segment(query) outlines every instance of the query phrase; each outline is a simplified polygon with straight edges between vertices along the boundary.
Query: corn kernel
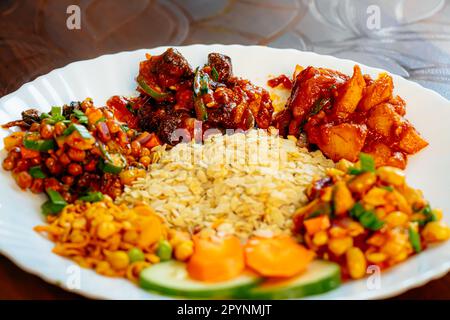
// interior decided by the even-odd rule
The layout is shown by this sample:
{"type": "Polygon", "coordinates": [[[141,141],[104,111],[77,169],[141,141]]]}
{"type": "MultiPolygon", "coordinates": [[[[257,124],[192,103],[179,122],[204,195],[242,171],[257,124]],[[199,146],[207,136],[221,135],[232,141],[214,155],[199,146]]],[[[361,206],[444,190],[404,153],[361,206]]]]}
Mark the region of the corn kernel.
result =
{"type": "Polygon", "coordinates": [[[315,233],[313,237],[313,243],[317,246],[321,246],[327,243],[328,239],[328,235],[327,235],[326,231],[320,231],[316,233],[315,233]]]}
{"type": "Polygon", "coordinates": [[[386,240],[384,235],[380,234],[381,233],[377,233],[367,240],[367,244],[375,246],[380,247],[384,244],[386,240]]]}
{"type": "Polygon", "coordinates": [[[348,184],[348,188],[353,192],[355,193],[362,194],[364,193],[372,187],[376,182],[377,178],[374,172],[367,172],[362,174],[361,174],[352,179],[348,184]]]}
{"type": "Polygon", "coordinates": [[[117,251],[107,254],[107,260],[114,269],[118,270],[125,269],[129,264],[129,257],[127,253],[123,251],[117,251]]]}
{"type": "Polygon", "coordinates": [[[112,235],[116,233],[116,227],[113,222],[105,221],[99,224],[97,231],[97,236],[101,239],[106,239],[112,235]]]}
{"type": "Polygon", "coordinates": [[[400,211],[395,211],[390,213],[385,217],[384,221],[388,224],[389,227],[396,227],[405,225],[408,223],[409,219],[408,215],[400,211]]]}
{"type": "Polygon", "coordinates": [[[354,279],[362,278],[365,275],[366,271],[367,264],[364,255],[360,249],[356,247],[350,247],[346,252],[346,260],[348,269],[350,276],[354,279]]]}
{"type": "Polygon", "coordinates": [[[146,260],[147,260],[152,263],[155,264],[160,262],[160,258],[157,255],[153,254],[145,254],[145,256],[146,260]]]}
{"type": "Polygon", "coordinates": [[[364,231],[364,227],[359,223],[355,221],[351,221],[348,226],[347,229],[348,229],[348,233],[351,237],[355,237],[363,233],[364,231]]]}
{"type": "Polygon", "coordinates": [[[194,250],[194,246],[192,241],[188,240],[190,241],[184,241],[179,244],[175,247],[175,258],[179,261],[185,261],[192,256],[194,250]]]}
{"type": "Polygon", "coordinates": [[[366,252],[366,257],[369,262],[377,264],[378,263],[380,263],[386,260],[387,259],[387,255],[383,253],[379,252],[366,252]]]}
{"type": "Polygon", "coordinates": [[[404,184],[405,182],[405,175],[403,171],[397,168],[386,166],[378,168],[377,173],[378,177],[383,181],[391,185],[396,186],[400,186],[404,184]]]}
{"type": "Polygon", "coordinates": [[[137,231],[133,230],[128,230],[124,233],[123,238],[123,240],[126,242],[135,244],[138,238],[138,234],[137,231]]]}
{"type": "Polygon", "coordinates": [[[363,201],[368,204],[374,206],[378,206],[382,205],[386,203],[385,196],[387,195],[388,191],[384,189],[376,187],[374,187],[363,197],[363,201]]]}
{"type": "Polygon", "coordinates": [[[331,252],[337,256],[341,256],[343,254],[350,248],[353,246],[353,239],[350,237],[342,237],[340,238],[334,238],[329,240],[328,244],[328,248],[331,252]]]}
{"type": "Polygon", "coordinates": [[[340,159],[336,165],[336,167],[337,169],[342,171],[347,172],[349,168],[354,166],[354,163],[351,162],[345,159],[340,159]]]}
{"type": "Polygon", "coordinates": [[[343,237],[347,235],[347,230],[341,227],[337,226],[334,226],[330,228],[329,233],[330,231],[330,236],[334,238],[343,237]]]}
{"type": "Polygon", "coordinates": [[[444,223],[441,221],[433,221],[431,222],[427,223],[422,232],[422,235],[425,240],[429,242],[439,241],[443,241],[449,239],[450,235],[450,230],[448,226],[444,223]]]}

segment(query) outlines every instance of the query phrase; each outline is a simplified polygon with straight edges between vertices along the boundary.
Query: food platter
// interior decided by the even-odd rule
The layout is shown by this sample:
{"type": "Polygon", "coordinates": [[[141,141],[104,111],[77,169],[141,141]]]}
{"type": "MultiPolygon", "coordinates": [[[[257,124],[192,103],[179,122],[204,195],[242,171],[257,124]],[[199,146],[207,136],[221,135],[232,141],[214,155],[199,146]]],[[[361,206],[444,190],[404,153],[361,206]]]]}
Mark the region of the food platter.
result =
{"type": "MultiPolygon", "coordinates": [[[[53,243],[33,231],[33,227],[43,224],[44,219],[39,213],[39,206],[44,198],[21,190],[3,169],[1,175],[2,193],[0,197],[0,237],[0,251],[22,268],[64,288],[93,298],[122,299],[161,299],[167,297],[144,291],[128,281],[100,276],[91,270],[74,268],[75,263],[51,253],[53,243]]],[[[148,52],[153,55],[163,53],[168,48],[163,47],[103,56],[92,60],[77,62],[51,72],[23,86],[17,91],[0,99],[0,122],[5,123],[19,118],[21,112],[31,106],[45,112],[52,106],[90,97],[102,106],[112,94],[131,95],[135,92],[136,85],[133,80],[138,71],[138,66],[148,52]]],[[[407,103],[407,117],[429,143],[428,147],[410,158],[406,171],[408,184],[423,190],[425,197],[435,206],[443,209],[445,222],[449,223],[450,201],[446,195],[450,187],[450,178],[447,167],[450,162],[450,153],[447,147],[450,142],[450,135],[446,133],[447,126],[446,119],[450,118],[450,103],[436,93],[393,74],[395,93],[403,97],[407,103]]],[[[193,66],[203,65],[208,52],[220,52],[231,57],[235,74],[247,78],[257,85],[266,87],[269,76],[291,73],[295,64],[318,66],[337,70],[350,76],[355,62],[317,54],[287,49],[277,49],[255,46],[194,45],[177,48],[193,66]]],[[[345,283],[337,289],[311,298],[316,299],[372,299],[392,296],[443,275],[450,269],[450,242],[431,246],[425,251],[383,272],[376,287],[370,284],[368,278],[345,283]]],[[[361,66],[362,71],[375,78],[382,70],[361,66]]],[[[4,138],[8,132],[2,129],[0,138],[4,138]]]]}

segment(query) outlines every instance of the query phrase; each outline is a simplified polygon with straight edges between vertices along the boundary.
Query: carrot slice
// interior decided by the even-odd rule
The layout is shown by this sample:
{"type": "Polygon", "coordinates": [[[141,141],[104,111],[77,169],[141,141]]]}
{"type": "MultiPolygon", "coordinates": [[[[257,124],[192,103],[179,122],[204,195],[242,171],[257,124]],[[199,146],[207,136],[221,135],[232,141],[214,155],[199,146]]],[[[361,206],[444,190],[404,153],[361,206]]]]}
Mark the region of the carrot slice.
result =
{"type": "Polygon", "coordinates": [[[245,268],[243,248],[238,238],[234,236],[229,236],[219,239],[215,239],[207,238],[197,235],[193,237],[194,245],[194,252],[187,265],[187,270],[191,278],[202,281],[209,282],[215,282],[229,280],[239,275],[245,268]]]}
{"type": "Polygon", "coordinates": [[[305,227],[308,234],[314,234],[320,231],[325,230],[330,227],[330,221],[328,216],[326,215],[322,215],[317,217],[305,220],[303,222],[305,227]]]}
{"type": "Polygon", "coordinates": [[[250,239],[245,248],[246,265],[263,276],[268,277],[290,277],[300,273],[305,270],[307,266],[312,260],[314,256],[313,252],[306,249],[292,238],[285,236],[270,238],[254,238],[250,239]]]}

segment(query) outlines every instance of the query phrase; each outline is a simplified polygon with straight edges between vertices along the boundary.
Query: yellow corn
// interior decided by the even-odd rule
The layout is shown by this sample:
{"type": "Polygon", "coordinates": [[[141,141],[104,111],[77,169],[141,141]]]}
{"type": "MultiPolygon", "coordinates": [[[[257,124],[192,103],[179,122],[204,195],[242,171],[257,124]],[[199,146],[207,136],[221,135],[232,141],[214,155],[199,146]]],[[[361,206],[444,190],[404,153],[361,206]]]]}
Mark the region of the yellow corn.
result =
{"type": "Polygon", "coordinates": [[[439,241],[443,241],[449,239],[450,235],[450,230],[448,226],[444,223],[440,221],[433,221],[431,222],[427,223],[422,232],[422,235],[425,240],[429,242],[439,241]]]}
{"type": "Polygon", "coordinates": [[[355,221],[351,221],[347,227],[348,233],[350,236],[355,237],[363,233],[364,231],[364,227],[359,223],[355,221]]]}
{"type": "Polygon", "coordinates": [[[188,241],[184,241],[179,244],[175,247],[175,258],[179,261],[185,261],[192,256],[194,250],[194,246],[192,241],[190,240],[188,241]]]}
{"type": "Polygon", "coordinates": [[[331,177],[339,177],[345,175],[345,171],[340,170],[336,168],[329,168],[326,170],[326,174],[331,177]]]}
{"type": "Polygon", "coordinates": [[[340,238],[336,238],[330,239],[328,243],[328,247],[331,252],[337,256],[341,256],[343,254],[350,248],[353,246],[353,239],[350,237],[342,237],[340,238]]]}
{"type": "Polygon", "coordinates": [[[385,236],[379,233],[374,234],[372,237],[367,240],[367,244],[373,245],[379,247],[381,247],[385,242],[385,236]]]}
{"type": "Polygon", "coordinates": [[[117,251],[107,254],[107,260],[114,269],[118,270],[125,269],[129,264],[129,257],[127,253],[123,251],[117,251]]]}
{"type": "Polygon", "coordinates": [[[320,231],[316,233],[315,233],[313,237],[312,242],[317,246],[321,246],[327,243],[328,239],[328,235],[327,235],[326,231],[320,231]]]}
{"type": "Polygon", "coordinates": [[[383,253],[379,252],[366,252],[366,257],[369,262],[374,263],[380,263],[386,260],[387,259],[387,255],[383,253]]]}
{"type": "Polygon", "coordinates": [[[104,221],[99,224],[97,231],[97,236],[101,239],[106,239],[112,235],[116,233],[116,227],[113,222],[108,221],[104,221]]]}
{"type": "Polygon", "coordinates": [[[371,188],[376,182],[377,178],[374,172],[367,172],[362,174],[361,174],[352,179],[348,184],[349,189],[353,192],[356,193],[362,194],[371,188]]]}
{"type": "Polygon", "coordinates": [[[349,168],[354,166],[354,163],[351,162],[345,159],[340,159],[336,165],[336,169],[346,172],[347,172],[349,168]]]}
{"type": "Polygon", "coordinates": [[[400,186],[404,184],[405,182],[405,175],[403,171],[397,168],[386,166],[378,168],[377,173],[378,177],[383,181],[391,185],[396,186],[400,186]]]}
{"type": "Polygon", "coordinates": [[[378,206],[386,204],[385,196],[387,195],[388,191],[384,189],[376,187],[374,187],[363,197],[363,201],[368,204],[374,206],[378,206]]]}
{"type": "Polygon", "coordinates": [[[396,227],[405,225],[408,223],[409,219],[408,215],[400,211],[395,211],[391,213],[390,213],[386,216],[384,220],[388,225],[390,227],[396,227]]]}
{"type": "Polygon", "coordinates": [[[146,260],[147,260],[152,263],[155,264],[160,262],[160,258],[155,254],[151,253],[149,254],[145,254],[145,256],[146,260]]]}
{"type": "Polygon", "coordinates": [[[362,278],[365,274],[367,265],[366,260],[363,253],[359,248],[355,247],[350,247],[346,252],[346,260],[348,269],[350,276],[354,279],[362,278]]]}
{"type": "Polygon", "coordinates": [[[330,236],[334,238],[343,237],[347,235],[347,230],[343,228],[338,226],[334,226],[329,229],[330,235],[330,236]]]}

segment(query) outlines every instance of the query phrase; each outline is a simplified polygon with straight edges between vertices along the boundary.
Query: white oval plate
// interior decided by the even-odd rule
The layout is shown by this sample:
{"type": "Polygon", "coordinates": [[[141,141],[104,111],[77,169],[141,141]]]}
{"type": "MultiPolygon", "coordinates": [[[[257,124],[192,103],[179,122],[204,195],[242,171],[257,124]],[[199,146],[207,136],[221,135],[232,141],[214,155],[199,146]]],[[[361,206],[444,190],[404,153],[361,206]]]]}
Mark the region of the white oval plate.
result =
{"type": "MultiPolygon", "coordinates": [[[[0,169],[0,251],[25,270],[61,287],[89,297],[113,299],[163,299],[167,297],[146,292],[126,280],[103,277],[90,270],[77,268],[71,261],[51,253],[53,243],[31,230],[34,226],[44,223],[39,207],[44,198],[19,189],[8,172],[0,169]]],[[[46,112],[52,106],[92,97],[96,105],[103,105],[110,96],[115,94],[130,95],[135,93],[135,83],[134,78],[137,74],[139,62],[145,59],[145,53],[158,54],[164,51],[166,47],[101,56],[95,59],[73,63],[52,72],[22,86],[19,90],[0,99],[0,124],[19,118],[21,111],[33,107],[46,112]]],[[[407,117],[430,143],[425,150],[410,158],[407,170],[408,181],[414,186],[423,190],[432,205],[443,209],[446,222],[450,224],[450,198],[448,194],[450,187],[450,133],[447,128],[450,117],[450,103],[438,94],[398,76],[394,76],[395,93],[401,95],[407,102],[407,117]]],[[[317,54],[288,49],[278,49],[256,46],[193,45],[177,48],[187,59],[193,67],[205,64],[209,52],[219,52],[229,55],[232,59],[235,74],[249,79],[258,85],[265,86],[269,75],[292,74],[296,64],[333,68],[350,75],[355,62],[317,54]]],[[[372,299],[393,296],[442,276],[450,270],[450,241],[444,244],[437,245],[378,276],[377,271],[366,279],[348,282],[336,290],[311,298],[330,299],[372,299]]],[[[375,77],[383,70],[361,66],[363,72],[375,77]]],[[[0,149],[3,149],[2,141],[9,131],[0,130],[0,149]]],[[[3,150],[1,160],[6,155],[3,150]]]]}

